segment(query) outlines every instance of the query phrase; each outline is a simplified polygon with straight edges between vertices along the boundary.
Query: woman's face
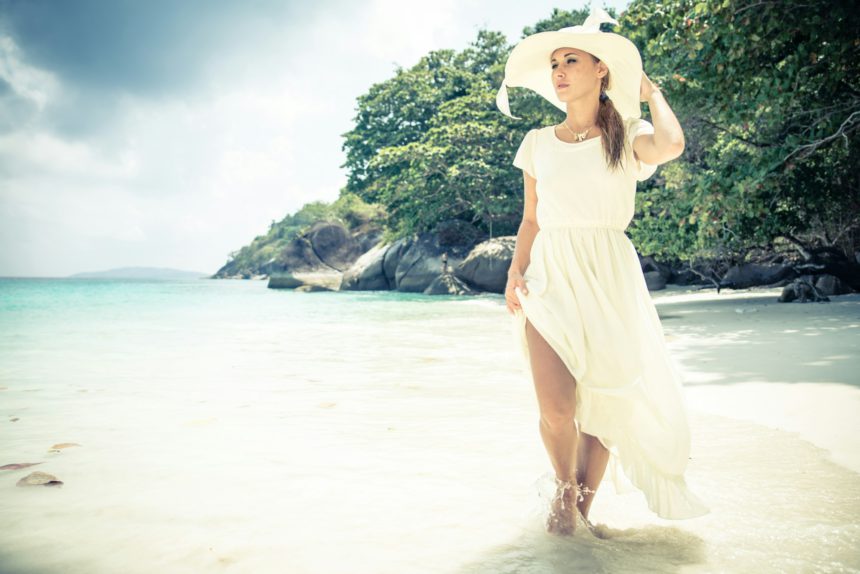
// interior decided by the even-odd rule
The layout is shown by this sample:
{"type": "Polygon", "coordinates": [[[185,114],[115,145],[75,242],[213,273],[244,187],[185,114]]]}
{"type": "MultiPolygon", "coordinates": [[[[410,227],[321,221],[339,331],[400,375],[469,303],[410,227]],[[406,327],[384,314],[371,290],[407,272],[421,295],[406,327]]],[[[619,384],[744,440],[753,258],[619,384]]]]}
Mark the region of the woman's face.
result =
{"type": "Polygon", "coordinates": [[[600,92],[601,78],[606,74],[608,70],[603,62],[595,62],[592,56],[587,52],[573,48],[560,48],[552,52],[550,61],[552,81],[558,98],[566,103],[585,97],[597,98],[600,92]]]}

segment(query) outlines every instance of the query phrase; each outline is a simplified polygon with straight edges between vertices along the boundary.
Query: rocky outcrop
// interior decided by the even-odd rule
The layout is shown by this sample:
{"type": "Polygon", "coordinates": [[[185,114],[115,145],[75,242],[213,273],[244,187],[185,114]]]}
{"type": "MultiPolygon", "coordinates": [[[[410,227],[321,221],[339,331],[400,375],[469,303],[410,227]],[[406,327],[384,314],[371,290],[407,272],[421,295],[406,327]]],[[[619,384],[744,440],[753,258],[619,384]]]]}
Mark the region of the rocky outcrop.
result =
{"type": "Polygon", "coordinates": [[[392,243],[386,252],[383,261],[383,272],[388,283],[391,289],[396,289],[396,271],[403,254],[411,244],[411,239],[403,238],[392,243]]]}
{"type": "Polygon", "coordinates": [[[659,271],[645,271],[643,274],[645,279],[647,288],[649,291],[653,291],[665,289],[667,282],[664,274],[659,271]]]}
{"type": "Polygon", "coordinates": [[[463,262],[456,266],[453,274],[459,279],[478,290],[502,294],[505,288],[507,280],[507,272],[510,267],[514,253],[516,236],[507,236],[488,240],[478,244],[471,250],[463,262]]]}
{"type": "Polygon", "coordinates": [[[405,248],[397,263],[394,276],[394,284],[397,291],[412,292],[423,292],[437,277],[443,273],[443,258],[447,259],[447,268],[455,268],[466,258],[472,246],[445,245],[440,242],[437,234],[428,232],[420,234],[409,243],[405,248]]]}
{"type": "Polygon", "coordinates": [[[447,273],[439,276],[425,289],[423,293],[429,295],[474,295],[478,293],[468,287],[465,283],[452,274],[447,273]]]}
{"type": "Polygon", "coordinates": [[[282,271],[274,273],[269,277],[268,287],[279,289],[295,289],[304,286],[309,286],[318,287],[329,290],[339,290],[341,283],[343,274],[335,270],[310,270],[308,271],[282,271]]]}
{"type": "Polygon", "coordinates": [[[361,234],[354,236],[341,224],[334,222],[317,222],[304,234],[291,241],[277,258],[277,262],[270,265],[271,269],[268,287],[294,289],[303,285],[309,285],[331,290],[339,290],[342,282],[343,273],[353,265],[363,254],[363,246],[372,241],[377,241],[381,233],[378,229],[373,229],[361,234]]]}
{"type": "Polygon", "coordinates": [[[390,250],[390,245],[377,244],[361,256],[344,274],[340,289],[345,290],[390,290],[391,286],[384,270],[384,262],[386,254],[390,250]]]}
{"type": "Polygon", "coordinates": [[[786,283],[797,275],[796,271],[789,265],[783,264],[772,264],[744,263],[730,268],[723,277],[719,286],[723,288],[727,287],[735,289],[742,289],[754,286],[773,285],[781,282],[786,283]]]}
{"type": "Polygon", "coordinates": [[[806,277],[795,279],[784,287],[780,296],[777,302],[790,302],[794,301],[801,302],[829,302],[829,297],[820,293],[813,283],[806,277]]]}
{"type": "Polygon", "coordinates": [[[330,222],[318,222],[312,226],[308,232],[292,240],[281,253],[273,267],[272,272],[295,271],[306,271],[326,269],[342,272],[346,270],[362,253],[359,243],[342,224],[330,222]]]}
{"type": "MultiPolygon", "coordinates": [[[[402,238],[388,245],[377,244],[355,262],[344,274],[341,290],[376,290],[389,289],[410,292],[426,292],[434,281],[444,275],[446,268],[449,273],[459,266],[470,251],[471,245],[452,245],[445,242],[446,234],[427,232],[407,238],[402,238]]],[[[461,285],[463,280],[458,277],[456,283],[449,280],[429,291],[466,293],[473,290],[467,285],[461,285]]]]}
{"type": "Polygon", "coordinates": [[[816,277],[815,286],[821,294],[825,296],[847,294],[852,292],[852,290],[844,281],[833,275],[826,274],[816,277]]]}

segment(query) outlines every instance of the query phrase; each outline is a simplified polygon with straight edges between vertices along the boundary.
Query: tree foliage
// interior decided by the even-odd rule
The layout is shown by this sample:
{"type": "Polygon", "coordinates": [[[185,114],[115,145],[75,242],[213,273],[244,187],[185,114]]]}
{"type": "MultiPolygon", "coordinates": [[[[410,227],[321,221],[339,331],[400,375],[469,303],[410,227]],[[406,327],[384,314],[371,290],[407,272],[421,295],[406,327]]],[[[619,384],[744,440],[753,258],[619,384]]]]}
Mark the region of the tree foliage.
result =
{"type": "MultiPolygon", "coordinates": [[[[645,72],[661,86],[686,133],[684,155],[660,168],[655,176],[640,185],[630,235],[640,252],[678,260],[720,257],[740,260],[749,249],[787,240],[806,250],[814,244],[834,247],[852,256],[860,240],[860,194],[857,135],[860,124],[860,11],[847,1],[789,3],[770,0],[633,0],[618,18],[618,27],[601,26],[630,38],[641,50],[645,72]]],[[[523,88],[509,88],[512,111],[522,120],[512,120],[499,113],[494,101],[511,47],[501,33],[481,29],[474,42],[461,51],[433,50],[409,69],[398,68],[390,79],[376,84],[358,98],[354,127],[343,136],[348,182],[336,203],[313,202],[271,226],[269,232],[232,256],[236,268],[248,269],[272,259],[286,243],[317,220],[340,220],[353,229],[374,218],[384,223],[388,240],[435,228],[450,220],[474,227],[479,236],[515,234],[523,211],[522,173],[511,164],[516,148],[529,129],[559,122],[564,114],[535,93],[523,88]]],[[[523,29],[523,36],[583,23],[587,10],[554,10],[547,18],[523,29]]]]}
{"type": "Polygon", "coordinates": [[[646,73],[660,85],[684,128],[688,147],[681,159],[662,168],[660,181],[652,182],[639,200],[631,236],[650,253],[686,259],[723,252],[741,257],[749,247],[769,244],[779,237],[802,244],[814,241],[839,246],[850,255],[857,245],[856,232],[860,223],[860,189],[856,167],[858,158],[857,131],[860,124],[860,21],[856,7],[847,2],[790,3],[758,0],[676,0],[658,3],[638,0],[631,3],[620,22],[621,32],[640,46],[646,73]]]}

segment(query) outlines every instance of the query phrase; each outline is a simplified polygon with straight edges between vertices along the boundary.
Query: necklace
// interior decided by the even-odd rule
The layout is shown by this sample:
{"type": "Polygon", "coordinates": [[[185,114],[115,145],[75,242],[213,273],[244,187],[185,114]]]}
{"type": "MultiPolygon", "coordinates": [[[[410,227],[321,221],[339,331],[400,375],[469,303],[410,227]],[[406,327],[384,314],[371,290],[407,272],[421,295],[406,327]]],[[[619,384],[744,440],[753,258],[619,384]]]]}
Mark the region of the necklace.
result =
{"type": "Polygon", "coordinates": [[[581,142],[585,140],[588,133],[593,126],[589,126],[585,131],[577,133],[572,130],[568,125],[564,119],[563,124],[567,129],[573,136],[576,142],[581,142]]]}

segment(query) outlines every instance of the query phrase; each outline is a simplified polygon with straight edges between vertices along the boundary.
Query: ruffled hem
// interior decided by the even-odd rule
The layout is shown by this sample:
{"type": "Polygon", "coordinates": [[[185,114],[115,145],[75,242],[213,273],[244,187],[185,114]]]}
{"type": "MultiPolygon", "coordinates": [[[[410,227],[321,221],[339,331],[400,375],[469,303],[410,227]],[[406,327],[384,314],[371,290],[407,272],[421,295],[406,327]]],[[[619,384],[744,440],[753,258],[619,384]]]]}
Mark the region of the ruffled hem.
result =
{"type": "Polygon", "coordinates": [[[625,449],[621,448],[617,456],[626,476],[635,487],[644,493],[649,509],[662,518],[675,520],[695,518],[709,513],[710,509],[689,489],[684,476],[662,474],[641,458],[623,454],[625,449]]]}

